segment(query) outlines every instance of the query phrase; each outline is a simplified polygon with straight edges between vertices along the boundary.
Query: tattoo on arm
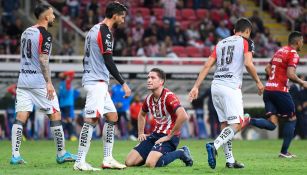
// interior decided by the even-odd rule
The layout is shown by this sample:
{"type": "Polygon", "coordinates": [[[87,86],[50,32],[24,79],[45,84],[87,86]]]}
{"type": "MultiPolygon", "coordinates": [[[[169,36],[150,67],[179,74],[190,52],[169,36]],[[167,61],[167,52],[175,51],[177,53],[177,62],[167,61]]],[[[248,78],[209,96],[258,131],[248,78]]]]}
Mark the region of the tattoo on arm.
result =
{"type": "Polygon", "coordinates": [[[40,65],[43,76],[46,82],[46,83],[51,82],[51,79],[49,65],[49,56],[45,54],[40,54],[39,57],[40,65]]]}

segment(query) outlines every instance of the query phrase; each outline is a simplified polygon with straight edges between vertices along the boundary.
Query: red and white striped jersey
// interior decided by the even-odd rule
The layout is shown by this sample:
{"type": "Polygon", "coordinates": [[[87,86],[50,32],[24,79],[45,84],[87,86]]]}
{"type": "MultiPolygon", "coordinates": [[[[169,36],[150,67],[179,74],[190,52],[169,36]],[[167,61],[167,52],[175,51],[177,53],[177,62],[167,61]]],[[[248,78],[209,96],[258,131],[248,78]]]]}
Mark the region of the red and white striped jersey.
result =
{"type": "MultiPolygon", "coordinates": [[[[154,98],[153,94],[148,95],[145,100],[142,107],[142,110],[147,113],[149,112],[154,118],[156,122],[155,128],[153,132],[160,133],[169,134],[173,128],[175,124],[177,118],[176,111],[181,105],[179,100],[177,96],[172,92],[168,89],[164,88],[161,95],[157,101],[154,98]]],[[[174,134],[176,135],[180,135],[180,132],[176,133],[174,134]]]]}

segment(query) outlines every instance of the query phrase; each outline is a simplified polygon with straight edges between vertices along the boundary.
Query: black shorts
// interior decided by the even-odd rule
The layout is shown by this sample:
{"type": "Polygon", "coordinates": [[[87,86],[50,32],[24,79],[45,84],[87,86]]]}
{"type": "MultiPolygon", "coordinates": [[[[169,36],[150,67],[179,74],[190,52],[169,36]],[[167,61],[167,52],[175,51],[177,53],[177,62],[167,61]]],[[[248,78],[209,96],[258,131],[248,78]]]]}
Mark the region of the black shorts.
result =
{"type": "Polygon", "coordinates": [[[174,151],[176,150],[180,140],[179,136],[173,136],[170,141],[159,143],[161,144],[155,144],[156,141],[162,137],[166,136],[166,134],[154,133],[150,134],[152,135],[147,136],[147,139],[143,141],[134,148],[140,154],[144,161],[146,160],[151,150],[152,151],[157,151],[163,154],[174,151]]]}
{"type": "Polygon", "coordinates": [[[263,95],[263,99],[265,104],[265,109],[267,117],[268,116],[274,115],[278,115],[284,117],[291,117],[293,116],[295,112],[295,108],[294,103],[291,96],[288,92],[273,91],[269,91],[265,90],[263,95]]]}

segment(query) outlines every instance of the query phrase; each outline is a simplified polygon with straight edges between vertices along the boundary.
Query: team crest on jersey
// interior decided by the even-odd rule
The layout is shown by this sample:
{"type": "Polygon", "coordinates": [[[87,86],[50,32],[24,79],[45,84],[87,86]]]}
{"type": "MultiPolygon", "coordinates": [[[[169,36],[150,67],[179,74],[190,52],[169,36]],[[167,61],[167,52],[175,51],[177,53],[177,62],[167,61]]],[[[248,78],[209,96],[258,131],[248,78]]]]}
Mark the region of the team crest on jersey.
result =
{"type": "Polygon", "coordinates": [[[48,41],[50,42],[51,41],[51,37],[48,37],[47,40],[48,41]]]}

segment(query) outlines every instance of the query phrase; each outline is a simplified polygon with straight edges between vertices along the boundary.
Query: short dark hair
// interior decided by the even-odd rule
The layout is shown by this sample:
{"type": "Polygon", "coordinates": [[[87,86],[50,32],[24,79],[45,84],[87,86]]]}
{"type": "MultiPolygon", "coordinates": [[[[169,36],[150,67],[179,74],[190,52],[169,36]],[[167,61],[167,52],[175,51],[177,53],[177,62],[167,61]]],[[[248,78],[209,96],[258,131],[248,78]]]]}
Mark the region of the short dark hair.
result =
{"type": "Polygon", "coordinates": [[[50,6],[45,4],[39,4],[35,7],[34,11],[34,14],[37,19],[39,19],[39,16],[44,12],[50,8],[50,6]]]}
{"type": "Polygon", "coordinates": [[[114,14],[118,14],[121,15],[124,13],[122,12],[127,12],[127,10],[128,10],[126,6],[118,2],[111,2],[111,3],[107,5],[105,14],[106,18],[110,18],[109,19],[113,17],[114,14]]]}
{"type": "Polygon", "coordinates": [[[166,81],[166,76],[165,72],[161,69],[157,68],[153,68],[149,71],[152,72],[156,72],[159,78],[163,80],[164,81],[163,85],[166,81]]]}
{"type": "Polygon", "coordinates": [[[288,37],[288,44],[296,44],[297,40],[304,35],[300,34],[302,33],[298,31],[294,31],[290,33],[288,37]]]}
{"type": "Polygon", "coordinates": [[[235,32],[243,32],[247,29],[253,30],[252,29],[252,24],[250,20],[246,18],[241,18],[236,22],[235,27],[235,32]]]}

